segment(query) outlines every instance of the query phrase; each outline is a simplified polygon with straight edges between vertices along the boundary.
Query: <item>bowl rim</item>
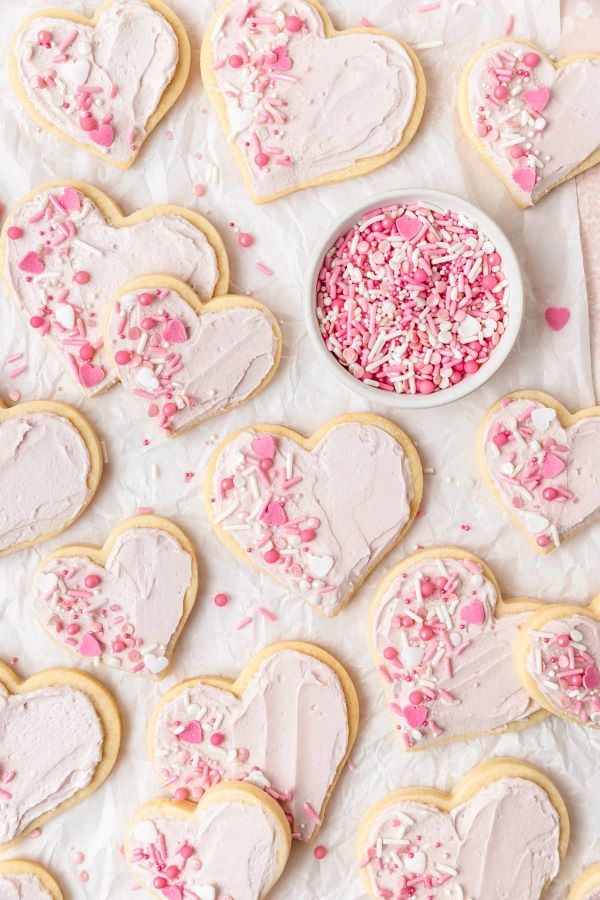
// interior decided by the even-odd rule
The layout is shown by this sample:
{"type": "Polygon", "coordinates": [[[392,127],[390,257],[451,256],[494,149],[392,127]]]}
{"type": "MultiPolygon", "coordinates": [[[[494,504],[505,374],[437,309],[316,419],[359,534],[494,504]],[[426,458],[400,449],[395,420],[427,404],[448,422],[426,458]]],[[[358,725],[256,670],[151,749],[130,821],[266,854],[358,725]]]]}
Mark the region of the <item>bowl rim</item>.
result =
{"type": "Polygon", "coordinates": [[[506,360],[515,345],[522,324],[524,308],[523,283],[519,261],[510,241],[495,220],[474,204],[454,194],[432,189],[403,188],[372,195],[356,206],[333,226],[319,242],[310,258],[308,273],[304,291],[305,321],[310,343],[329,371],[350,390],[364,399],[400,409],[422,409],[443,406],[463,398],[480,388],[496,373],[506,360]],[[508,308],[508,325],[498,346],[492,353],[488,362],[475,373],[457,384],[429,395],[417,394],[399,394],[366,385],[343,367],[325,346],[317,321],[315,300],[318,275],[325,255],[338,238],[371,209],[394,203],[404,204],[411,201],[422,201],[452,209],[473,218],[498,249],[505,267],[510,269],[510,296],[508,308]]]}

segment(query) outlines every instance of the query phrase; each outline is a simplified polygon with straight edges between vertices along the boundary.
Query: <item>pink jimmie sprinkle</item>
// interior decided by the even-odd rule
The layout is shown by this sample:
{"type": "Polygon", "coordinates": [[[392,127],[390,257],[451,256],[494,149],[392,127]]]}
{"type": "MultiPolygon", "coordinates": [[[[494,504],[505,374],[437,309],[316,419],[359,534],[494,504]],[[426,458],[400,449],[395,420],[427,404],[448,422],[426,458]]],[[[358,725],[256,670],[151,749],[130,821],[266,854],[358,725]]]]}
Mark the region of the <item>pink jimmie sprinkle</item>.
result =
{"type": "Polygon", "coordinates": [[[265,607],[260,606],[256,608],[256,612],[261,615],[265,618],[272,622],[277,621],[278,616],[265,607]]]}
{"type": "Polygon", "coordinates": [[[307,801],[303,805],[304,810],[308,816],[315,825],[320,826],[321,824],[321,820],[320,818],[312,807],[307,801]]]}
{"type": "Polygon", "coordinates": [[[430,394],[454,386],[485,364],[501,339],[507,323],[508,285],[502,272],[502,260],[492,242],[480,230],[476,223],[456,212],[422,204],[410,204],[405,207],[393,206],[371,210],[330,248],[323,261],[317,282],[316,313],[325,346],[354,377],[376,388],[410,394],[430,394]]]}
{"type": "Polygon", "coordinates": [[[503,31],[503,35],[506,36],[510,35],[512,33],[514,25],[514,14],[509,14],[506,20],[505,25],[503,31]]]}
{"type": "Polygon", "coordinates": [[[13,378],[13,379],[18,377],[27,371],[27,366],[22,365],[9,372],[9,377],[13,378]]]}
{"type": "Polygon", "coordinates": [[[260,262],[255,264],[256,269],[260,271],[262,273],[268,276],[271,276],[275,273],[269,267],[264,264],[260,262]]]}
{"type": "Polygon", "coordinates": [[[373,28],[375,27],[372,22],[371,22],[365,17],[359,17],[359,22],[363,27],[368,28],[373,28]]]}
{"type": "Polygon", "coordinates": [[[249,616],[242,618],[237,624],[235,629],[240,630],[246,627],[253,622],[253,618],[249,616]]]}
{"type": "Polygon", "coordinates": [[[439,9],[441,5],[440,2],[432,2],[430,3],[424,4],[417,9],[417,12],[421,13],[425,13],[439,9]]]}

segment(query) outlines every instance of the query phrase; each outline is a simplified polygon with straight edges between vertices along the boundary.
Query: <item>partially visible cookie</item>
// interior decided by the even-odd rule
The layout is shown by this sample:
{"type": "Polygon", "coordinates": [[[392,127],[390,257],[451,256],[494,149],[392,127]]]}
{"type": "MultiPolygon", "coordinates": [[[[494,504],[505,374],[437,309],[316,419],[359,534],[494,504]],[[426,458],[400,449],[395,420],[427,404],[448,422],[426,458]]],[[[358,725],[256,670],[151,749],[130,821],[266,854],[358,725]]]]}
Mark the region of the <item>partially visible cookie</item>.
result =
{"type": "Polygon", "coordinates": [[[470,60],[461,79],[458,96],[458,106],[462,125],[471,144],[504,183],[519,206],[526,208],[537,202],[555,187],[600,162],[600,116],[595,98],[600,90],[600,55],[592,53],[568,57],[557,62],[533,44],[512,37],[499,39],[483,46],[470,60]]]}
{"type": "Polygon", "coordinates": [[[179,97],[187,80],[190,66],[190,44],[184,27],[171,8],[160,0],[106,0],[89,19],[76,12],[57,9],[40,10],[26,19],[15,34],[9,56],[9,71],[17,99],[35,121],[56,136],[122,169],[131,166],[147,137],[179,97]]]}
{"type": "Polygon", "coordinates": [[[583,871],[573,885],[568,896],[568,900],[600,900],[600,864],[596,864],[583,871]]]}
{"type": "Polygon", "coordinates": [[[65,404],[46,400],[25,402],[6,409],[0,400],[0,555],[30,547],[62,532],[80,516],[90,503],[98,487],[103,469],[102,449],[95,431],[79,411],[65,404]]]}
{"type": "Polygon", "coordinates": [[[169,520],[153,515],[142,515],[124,521],[114,528],[102,547],[78,545],[59,548],[41,562],[33,579],[33,605],[38,618],[52,637],[64,647],[82,658],[116,667],[126,672],[161,677],[167,674],[177,641],[196,601],[198,586],[198,564],[195,550],[187,536],[169,520]]]}
{"type": "Polygon", "coordinates": [[[320,0],[288,0],[276,9],[266,0],[249,5],[245,0],[227,0],[214,14],[202,43],[201,60],[202,78],[253,200],[259,203],[271,201],[299,189],[364,175],[388,163],[408,146],[419,126],[425,103],[425,77],[418,58],[406,43],[390,33],[373,28],[355,28],[337,32],[320,0]]]}
{"type": "Polygon", "coordinates": [[[315,645],[302,642],[283,642],[268,647],[249,660],[234,682],[221,677],[203,676],[187,680],[175,686],[163,697],[152,715],[148,732],[149,753],[166,789],[177,799],[199,800],[215,783],[232,780],[253,784],[266,790],[280,802],[291,824],[293,837],[308,841],[315,837],[323,819],[326,806],[351,751],[358,729],[359,710],[356,690],[347,672],[336,659],[315,645]]]}
{"type": "Polygon", "coordinates": [[[205,504],[210,520],[219,538],[242,559],[276,579],[326,616],[336,616],[377,563],[402,539],[416,517],[422,494],[422,470],[417,451],[407,435],[393,422],[372,414],[350,414],[329,420],[308,439],[279,425],[257,425],[242,429],[229,436],[215,451],[210,460],[205,474],[205,504]]]}
{"type": "Polygon", "coordinates": [[[535,767],[516,759],[500,758],[477,765],[448,793],[425,787],[409,787],[390,794],[371,807],[360,824],[357,839],[357,852],[363,881],[370,898],[410,897],[414,900],[427,900],[432,896],[497,900],[502,897],[524,900],[538,900],[555,877],[566,854],[570,830],[568,814],[561,796],[548,777],[535,767]]]}
{"type": "Polygon", "coordinates": [[[146,804],[135,813],[125,838],[126,857],[138,879],[149,893],[170,900],[215,900],[228,897],[238,900],[263,900],[280,877],[289,857],[291,842],[289,825],[279,805],[265,792],[247,783],[223,782],[206,793],[198,805],[159,799],[146,804]]]}
{"type": "Polygon", "coordinates": [[[250,400],[266,387],[275,373],[281,357],[281,331],[276,319],[268,309],[259,302],[245,296],[227,295],[204,302],[185,282],[163,275],[150,275],[136,280],[122,287],[107,309],[105,324],[105,347],[124,387],[138,398],[146,414],[169,436],[176,436],[205,420],[250,400]]]}
{"type": "Polygon", "coordinates": [[[75,670],[53,669],[43,671],[25,680],[19,678],[9,666],[0,661],[0,759],[2,763],[0,849],[4,850],[54,816],[85,799],[105,781],[115,764],[121,737],[120,717],[115,701],[99,681],[75,670]]]}
{"type": "Polygon", "coordinates": [[[38,864],[18,859],[0,861],[0,897],[4,900],[63,900],[63,895],[59,886],[51,875],[38,864]]]}
{"type": "Polygon", "coordinates": [[[585,408],[573,414],[551,396],[536,390],[524,390],[509,394],[497,402],[485,415],[477,435],[477,456],[483,476],[495,500],[502,505],[539,553],[548,553],[600,518],[600,477],[597,464],[597,454],[600,437],[600,407],[585,408]]]}
{"type": "Polygon", "coordinates": [[[516,670],[514,655],[517,636],[525,629],[527,620],[542,604],[523,599],[503,600],[496,578],[483,560],[460,548],[441,547],[412,554],[386,574],[370,604],[369,637],[373,655],[381,677],[394,728],[404,750],[423,750],[435,745],[523,728],[544,718],[545,714],[522,686],[516,670]]]}

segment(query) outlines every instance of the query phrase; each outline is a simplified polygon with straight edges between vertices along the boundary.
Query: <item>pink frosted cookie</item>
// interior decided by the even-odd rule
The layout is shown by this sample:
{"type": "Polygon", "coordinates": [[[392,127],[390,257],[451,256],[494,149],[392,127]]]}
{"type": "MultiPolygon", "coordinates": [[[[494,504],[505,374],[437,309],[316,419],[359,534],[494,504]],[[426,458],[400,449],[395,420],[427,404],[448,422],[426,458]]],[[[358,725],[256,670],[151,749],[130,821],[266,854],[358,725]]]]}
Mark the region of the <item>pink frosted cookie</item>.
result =
{"type": "Polygon", "coordinates": [[[18,100],[35,120],[54,135],[121,168],[128,168],[133,162],[146,138],[181,94],[189,73],[191,48],[184,27],[169,7],[160,0],[107,0],[90,20],[77,13],[51,9],[35,13],[23,22],[13,40],[9,60],[11,79],[18,100]]]}
{"type": "Polygon", "coordinates": [[[552,397],[537,391],[520,391],[508,395],[493,406],[486,415],[479,430],[477,452],[481,470],[494,498],[505,508],[538,552],[549,553],[582,529],[594,522],[600,515],[600,482],[596,464],[598,439],[600,435],[600,407],[585,409],[573,414],[552,397]]]}
{"type": "Polygon", "coordinates": [[[2,811],[0,818],[0,849],[4,850],[49,819],[88,796],[102,784],[114,766],[120,743],[120,723],[118,710],[112,696],[97,680],[74,670],[60,669],[43,671],[26,680],[20,680],[7,665],[0,662],[0,758],[2,765],[0,780],[0,796],[2,811]]]}
{"type": "Polygon", "coordinates": [[[475,54],[464,71],[459,90],[459,110],[462,124],[470,141],[481,156],[503,181],[518,204],[524,208],[534,204],[555,187],[600,161],[600,113],[594,99],[600,90],[600,55],[594,54],[572,56],[557,62],[533,45],[517,39],[503,38],[486,45],[475,54]]]}
{"type": "Polygon", "coordinates": [[[263,650],[249,661],[235,681],[214,677],[202,677],[185,681],[171,689],[162,699],[152,716],[148,734],[149,753],[166,789],[178,800],[199,800],[214,784],[230,780],[253,784],[264,789],[281,804],[291,825],[293,837],[308,841],[314,838],[320,826],[327,803],[353,746],[358,727],[358,699],[350,677],[338,661],[314,645],[296,642],[275,644],[263,650]]]}
{"type": "Polygon", "coordinates": [[[145,515],[126,520],[115,527],[102,548],[78,545],[60,548],[40,564],[33,580],[33,603],[37,616],[53,638],[80,657],[119,668],[123,671],[153,676],[166,674],[177,641],[196,600],[198,585],[198,570],[196,554],[187,536],[170,521],[153,515],[145,515]]]}
{"type": "Polygon", "coordinates": [[[266,202],[302,188],[363,175],[389,162],[409,144],[418,128],[425,103],[425,78],[418,59],[407,45],[391,34],[372,28],[357,28],[337,33],[319,0],[286,0],[275,7],[267,0],[250,4],[245,0],[228,0],[214,15],[201,46],[202,77],[254,202],[266,202]]]}
{"type": "Polygon", "coordinates": [[[542,605],[531,601],[503,601],[495,577],[482,560],[457,548],[440,547],[409,556],[387,574],[371,602],[369,633],[372,651],[382,679],[394,725],[406,750],[421,750],[440,743],[526,727],[544,715],[522,686],[515,667],[514,652],[516,639],[527,620],[542,605]]]}
{"type": "Polygon", "coordinates": [[[37,864],[22,860],[15,859],[0,862],[0,899],[5,900],[63,900],[63,895],[57,883],[47,871],[37,864]]]}
{"type": "Polygon", "coordinates": [[[416,449],[404,432],[390,421],[371,414],[353,414],[330,420],[308,439],[282,426],[260,425],[238,431],[225,440],[210,459],[205,476],[205,505],[214,529],[227,546],[248,563],[269,574],[327,616],[336,615],[371,570],[408,530],[419,508],[422,492],[422,470],[416,449]]]}
{"type": "Polygon", "coordinates": [[[0,549],[0,555],[27,548],[58,534],[74,522],[87,507],[96,493],[103,469],[102,451],[98,437],[85,418],[74,407],[52,401],[32,401],[18,404],[8,409],[0,402],[0,549]]]}
{"type": "Polygon", "coordinates": [[[316,284],[316,317],[323,342],[336,361],[365,385],[400,394],[428,395],[449,389],[478,372],[487,363],[502,339],[508,323],[511,286],[503,271],[503,260],[494,244],[477,223],[463,213],[423,201],[401,205],[397,203],[369,210],[327,249],[316,284]]]}
{"type": "Polygon", "coordinates": [[[85,183],[63,182],[39,186],[19,203],[8,217],[2,232],[1,252],[5,280],[9,294],[27,319],[30,327],[47,339],[79,387],[89,397],[111,388],[117,379],[117,373],[109,368],[102,330],[103,319],[109,299],[130,279],[157,271],[184,279],[204,300],[227,292],[229,260],[217,231],[202,217],[182,208],[171,206],[148,207],[125,218],[107,195],[85,183]]]}
{"type": "Polygon", "coordinates": [[[521,900],[538,900],[555,877],[565,856],[569,840],[569,817],[562,798],[550,780],[535,767],[514,759],[498,758],[474,767],[449,794],[426,787],[405,788],[390,794],[371,807],[360,824],[357,839],[357,850],[362,878],[370,897],[388,900],[467,900],[498,900],[509,897],[521,900]]]}
{"type": "Polygon", "coordinates": [[[125,853],[136,877],[151,895],[171,900],[263,900],[281,875],[289,857],[291,842],[289,826],[278,804],[264,792],[249,784],[224,782],[207,793],[197,806],[186,802],[175,802],[159,799],[146,804],[138,810],[129,826],[125,841],[125,853]]]}
{"type": "Polygon", "coordinates": [[[568,896],[568,900],[600,900],[600,864],[596,864],[584,870],[573,885],[568,896]]]}
{"type": "Polygon", "coordinates": [[[552,604],[539,611],[529,619],[517,643],[517,667],[524,686],[535,701],[554,714],[594,729],[600,727],[600,596],[587,607],[563,604],[552,604]]]}
{"type": "Polygon", "coordinates": [[[205,303],[183,282],[160,275],[139,279],[123,287],[107,312],[105,341],[123,386],[139,400],[145,411],[168,436],[175,436],[204,420],[247,401],[264,389],[275,373],[281,354],[281,333],[276,318],[259,302],[237,295],[223,296],[205,303]]]}

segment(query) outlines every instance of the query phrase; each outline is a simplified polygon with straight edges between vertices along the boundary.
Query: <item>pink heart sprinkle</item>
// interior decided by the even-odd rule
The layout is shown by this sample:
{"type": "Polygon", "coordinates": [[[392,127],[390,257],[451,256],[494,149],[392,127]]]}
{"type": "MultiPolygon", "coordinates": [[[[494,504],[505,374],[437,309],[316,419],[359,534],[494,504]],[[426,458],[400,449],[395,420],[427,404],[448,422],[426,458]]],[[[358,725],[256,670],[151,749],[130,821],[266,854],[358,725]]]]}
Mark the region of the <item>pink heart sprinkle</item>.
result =
{"type": "Polygon", "coordinates": [[[284,509],[281,503],[275,502],[270,502],[267,507],[261,519],[268,525],[276,526],[285,524],[288,520],[284,509]]]}
{"type": "Polygon", "coordinates": [[[163,896],[168,900],[183,900],[183,894],[182,889],[178,886],[168,886],[170,887],[163,888],[161,892],[163,896]]]}
{"type": "Polygon", "coordinates": [[[585,670],[583,680],[583,686],[589,690],[595,690],[600,684],[600,675],[595,664],[591,664],[585,670]]]}
{"type": "Polygon", "coordinates": [[[95,637],[90,633],[84,633],[79,644],[79,651],[83,657],[96,657],[101,656],[103,651],[102,647],[95,637]]]}
{"type": "Polygon", "coordinates": [[[410,217],[404,215],[396,220],[396,229],[399,234],[407,240],[410,240],[415,237],[422,229],[422,225],[418,218],[410,218],[410,217]]]}
{"type": "Polygon", "coordinates": [[[286,49],[283,47],[276,47],[273,52],[276,58],[275,61],[268,63],[269,68],[273,71],[282,72],[289,71],[292,67],[292,61],[288,55],[286,49]]]}
{"type": "Polygon", "coordinates": [[[181,740],[191,744],[200,744],[203,740],[203,729],[198,721],[193,720],[189,722],[183,731],[178,736],[179,740],[181,740]]]}
{"type": "Polygon", "coordinates": [[[251,447],[254,453],[261,459],[273,459],[275,454],[275,442],[273,437],[267,433],[254,438],[251,443],[251,447]]]}
{"type": "Polygon", "coordinates": [[[87,388],[95,387],[105,379],[105,373],[103,367],[95,366],[90,363],[86,363],[79,368],[79,375],[82,385],[87,388]]]}
{"type": "Polygon", "coordinates": [[[559,331],[570,321],[570,311],[564,307],[550,307],[545,310],[545,318],[548,325],[555,331],[559,331]]]}
{"type": "Polygon", "coordinates": [[[512,173],[513,180],[525,193],[531,193],[535,185],[536,179],[536,173],[533,167],[526,165],[514,169],[512,173]]]}
{"type": "Polygon", "coordinates": [[[44,270],[45,266],[43,261],[37,252],[31,251],[24,256],[19,263],[19,269],[29,274],[35,274],[33,275],[41,274],[44,270]]]}
{"type": "Polygon", "coordinates": [[[428,716],[428,712],[426,708],[422,706],[409,705],[409,706],[404,707],[403,712],[405,718],[409,726],[413,728],[417,728],[423,725],[426,721],[428,716]]]}
{"type": "Polygon", "coordinates": [[[547,105],[550,99],[550,89],[546,86],[539,86],[539,87],[525,91],[523,96],[527,104],[533,109],[538,112],[543,111],[547,105]]]}
{"type": "Polygon", "coordinates": [[[60,200],[61,205],[67,210],[79,211],[81,208],[81,203],[78,191],[71,187],[66,187],[63,191],[60,200]]]}
{"type": "Polygon", "coordinates": [[[542,465],[542,474],[547,478],[552,478],[558,476],[566,467],[565,463],[561,458],[550,452],[546,452],[542,465]]]}
{"type": "Polygon", "coordinates": [[[188,338],[185,326],[181,320],[177,319],[173,319],[163,328],[162,336],[165,341],[170,344],[179,344],[187,342],[188,338]]]}
{"type": "Polygon", "coordinates": [[[469,624],[478,625],[482,625],[485,620],[485,610],[482,601],[476,600],[461,609],[460,616],[463,621],[469,624]]]}
{"type": "Polygon", "coordinates": [[[113,128],[108,124],[102,124],[100,127],[89,132],[91,140],[100,146],[105,147],[111,147],[115,138],[113,128]]]}

